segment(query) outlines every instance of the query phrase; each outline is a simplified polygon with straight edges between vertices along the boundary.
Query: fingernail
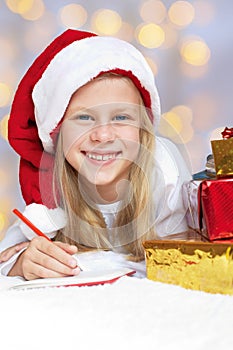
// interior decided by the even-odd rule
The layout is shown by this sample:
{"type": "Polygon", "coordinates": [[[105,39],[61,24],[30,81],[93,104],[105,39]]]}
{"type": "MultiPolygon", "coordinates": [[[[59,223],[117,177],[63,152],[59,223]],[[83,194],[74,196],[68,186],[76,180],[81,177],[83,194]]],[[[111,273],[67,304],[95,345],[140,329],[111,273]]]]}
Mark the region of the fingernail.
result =
{"type": "Polygon", "coordinates": [[[73,275],[78,275],[80,272],[80,268],[79,267],[75,267],[77,268],[73,269],[73,275]]]}
{"type": "Polygon", "coordinates": [[[77,263],[76,259],[71,259],[70,262],[70,266],[74,268],[75,267],[77,267],[77,263]]]}

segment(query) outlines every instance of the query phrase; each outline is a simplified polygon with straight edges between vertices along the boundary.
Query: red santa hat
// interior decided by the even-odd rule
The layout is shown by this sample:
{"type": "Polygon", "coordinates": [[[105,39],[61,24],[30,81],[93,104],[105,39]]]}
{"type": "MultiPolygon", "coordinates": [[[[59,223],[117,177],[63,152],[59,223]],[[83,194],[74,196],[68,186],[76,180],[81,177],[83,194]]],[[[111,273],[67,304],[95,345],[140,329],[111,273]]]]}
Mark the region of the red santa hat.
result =
{"type": "MultiPolygon", "coordinates": [[[[20,156],[20,168],[19,175],[22,194],[26,204],[24,215],[30,219],[37,226],[51,237],[55,236],[55,232],[65,226],[66,220],[63,210],[56,206],[53,196],[52,183],[54,160],[54,135],[60,124],[71,97],[76,90],[101,74],[107,72],[113,72],[121,74],[130,78],[141,93],[145,105],[151,112],[151,120],[156,125],[160,116],[160,103],[152,72],[143,55],[132,45],[122,40],[111,37],[101,37],[89,32],[69,29],[55,39],[40,55],[33,63],[20,82],[13,101],[8,128],[8,135],[10,144],[20,156]]],[[[21,228],[28,239],[32,238],[35,234],[22,223],[21,228]]]]}

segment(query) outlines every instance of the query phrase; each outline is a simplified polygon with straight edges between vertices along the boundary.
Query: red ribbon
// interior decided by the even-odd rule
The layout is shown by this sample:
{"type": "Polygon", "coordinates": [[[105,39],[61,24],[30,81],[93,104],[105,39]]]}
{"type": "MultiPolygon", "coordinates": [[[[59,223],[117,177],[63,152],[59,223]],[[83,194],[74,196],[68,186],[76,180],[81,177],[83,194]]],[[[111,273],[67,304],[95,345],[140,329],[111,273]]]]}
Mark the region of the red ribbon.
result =
{"type": "Polygon", "coordinates": [[[221,133],[223,138],[226,139],[233,138],[233,127],[231,128],[225,127],[224,131],[222,132],[221,133]]]}

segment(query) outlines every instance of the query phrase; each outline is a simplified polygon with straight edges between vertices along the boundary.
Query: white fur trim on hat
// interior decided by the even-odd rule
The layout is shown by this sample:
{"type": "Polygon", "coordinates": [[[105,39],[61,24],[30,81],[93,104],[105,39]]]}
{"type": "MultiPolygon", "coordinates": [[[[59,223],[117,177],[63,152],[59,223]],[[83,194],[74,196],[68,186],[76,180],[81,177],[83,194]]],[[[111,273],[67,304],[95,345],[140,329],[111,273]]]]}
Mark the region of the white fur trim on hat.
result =
{"type": "MultiPolygon", "coordinates": [[[[52,238],[56,235],[56,231],[66,226],[66,216],[64,210],[60,208],[50,209],[41,204],[32,203],[25,208],[24,215],[27,218],[40,230],[44,233],[50,238],[52,238]]],[[[23,222],[20,222],[20,228],[29,241],[30,240],[35,237],[36,237],[36,233],[31,229],[23,222]]]]}
{"type": "Polygon", "coordinates": [[[121,69],[125,71],[131,71],[134,76],[137,77],[143,87],[149,92],[151,100],[151,107],[154,117],[154,123],[157,124],[160,117],[160,102],[154,79],[153,73],[143,55],[133,46],[127,42],[116,38],[95,36],[95,37],[86,38],[72,43],[60,51],[52,60],[46,69],[39,81],[35,84],[32,95],[35,107],[35,115],[39,136],[46,151],[53,152],[53,143],[50,134],[56,127],[62,118],[72,95],[76,90],[103,72],[115,69],[121,69]]]}

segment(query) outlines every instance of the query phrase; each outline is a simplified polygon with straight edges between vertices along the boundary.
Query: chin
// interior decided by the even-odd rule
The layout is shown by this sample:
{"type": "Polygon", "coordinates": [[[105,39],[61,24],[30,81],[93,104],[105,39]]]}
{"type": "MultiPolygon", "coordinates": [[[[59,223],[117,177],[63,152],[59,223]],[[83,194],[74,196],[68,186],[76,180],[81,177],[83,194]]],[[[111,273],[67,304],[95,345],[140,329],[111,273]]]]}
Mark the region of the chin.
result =
{"type": "Polygon", "coordinates": [[[111,184],[115,182],[114,179],[105,178],[101,178],[99,179],[92,179],[91,181],[89,180],[93,185],[98,186],[102,186],[111,184]]]}

